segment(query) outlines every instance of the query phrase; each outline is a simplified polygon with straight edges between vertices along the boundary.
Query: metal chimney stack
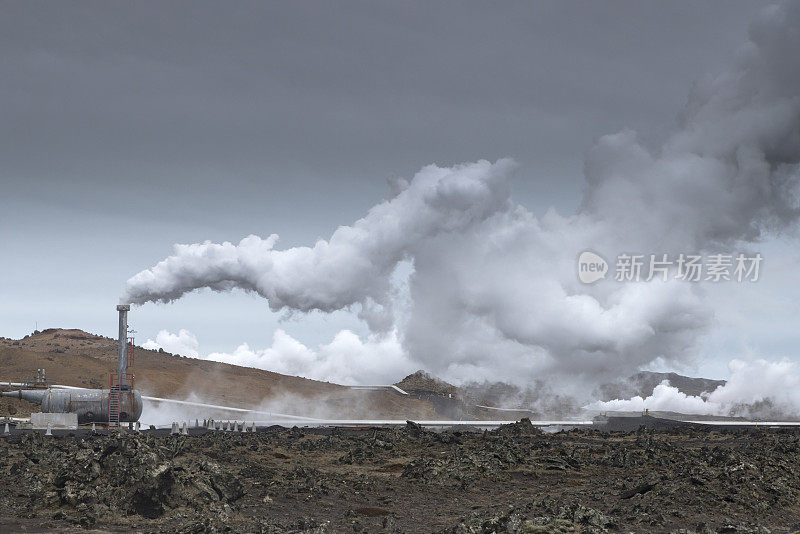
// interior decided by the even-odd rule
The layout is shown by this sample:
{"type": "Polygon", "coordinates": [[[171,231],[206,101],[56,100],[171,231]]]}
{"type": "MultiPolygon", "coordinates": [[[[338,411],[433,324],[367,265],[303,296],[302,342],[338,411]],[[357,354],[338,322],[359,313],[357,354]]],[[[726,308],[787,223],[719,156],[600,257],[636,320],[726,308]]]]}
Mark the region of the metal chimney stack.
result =
{"type": "Polygon", "coordinates": [[[122,378],[128,371],[127,333],[128,329],[127,320],[127,313],[130,309],[130,304],[122,304],[115,307],[119,313],[119,327],[118,350],[118,375],[120,378],[120,385],[122,385],[122,378]]]}

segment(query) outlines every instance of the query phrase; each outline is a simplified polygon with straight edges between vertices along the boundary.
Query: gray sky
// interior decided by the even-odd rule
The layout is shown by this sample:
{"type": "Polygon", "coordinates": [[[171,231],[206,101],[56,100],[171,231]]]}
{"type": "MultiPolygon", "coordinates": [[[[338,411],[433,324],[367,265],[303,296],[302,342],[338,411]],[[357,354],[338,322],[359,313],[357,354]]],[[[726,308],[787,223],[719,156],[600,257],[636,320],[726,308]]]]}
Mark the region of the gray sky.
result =
{"type": "MultiPolygon", "coordinates": [[[[0,237],[5,255],[0,263],[0,335],[19,338],[35,328],[74,327],[113,336],[116,323],[114,307],[128,277],[169,255],[173,243],[237,240],[249,234],[280,234],[280,247],[310,243],[359,218],[388,194],[387,177],[411,177],[421,166],[513,156],[521,165],[512,188],[514,199],[540,215],[550,206],[569,214],[580,201],[584,155],[597,136],[630,127],[655,144],[670,131],[695,79],[728,63],[746,37],[747,26],[762,2],[713,2],[276,2],[0,2],[0,237]]],[[[262,300],[239,292],[222,295],[202,291],[167,306],[146,305],[130,315],[142,341],[160,330],[186,328],[198,334],[204,351],[230,350],[242,341],[267,346],[279,321],[262,300]]],[[[281,326],[308,345],[324,342],[343,326],[362,332],[365,327],[346,312],[294,318],[281,326]]],[[[723,349],[727,340],[713,339],[723,349]]]]}

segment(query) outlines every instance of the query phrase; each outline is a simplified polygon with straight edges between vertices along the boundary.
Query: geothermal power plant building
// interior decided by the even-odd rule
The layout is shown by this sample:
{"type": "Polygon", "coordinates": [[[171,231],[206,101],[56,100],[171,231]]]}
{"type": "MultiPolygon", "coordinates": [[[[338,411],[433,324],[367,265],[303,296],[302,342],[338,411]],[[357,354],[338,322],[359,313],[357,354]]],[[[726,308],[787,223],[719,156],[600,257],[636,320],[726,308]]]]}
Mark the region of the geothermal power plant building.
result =
{"type": "Polygon", "coordinates": [[[75,413],[79,423],[103,423],[112,428],[118,427],[123,423],[135,422],[141,417],[143,407],[141,394],[134,387],[133,363],[130,357],[134,344],[128,342],[127,313],[130,309],[130,305],[117,305],[119,317],[118,360],[117,372],[110,375],[109,382],[109,389],[56,388],[38,389],[25,389],[1,393],[7,397],[15,397],[31,402],[40,404],[42,413],[75,413]]]}

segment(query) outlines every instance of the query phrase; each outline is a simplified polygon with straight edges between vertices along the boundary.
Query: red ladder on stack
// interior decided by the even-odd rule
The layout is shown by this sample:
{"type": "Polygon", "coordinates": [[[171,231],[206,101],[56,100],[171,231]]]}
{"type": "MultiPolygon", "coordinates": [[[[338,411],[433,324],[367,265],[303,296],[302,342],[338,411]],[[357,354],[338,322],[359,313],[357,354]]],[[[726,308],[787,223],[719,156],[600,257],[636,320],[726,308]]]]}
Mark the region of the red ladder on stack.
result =
{"type": "Polygon", "coordinates": [[[120,385],[119,380],[115,380],[117,374],[113,373],[110,376],[109,403],[108,418],[109,416],[108,425],[109,428],[120,428],[120,385]]]}
{"type": "Polygon", "coordinates": [[[120,428],[121,406],[121,397],[124,391],[129,393],[133,388],[134,384],[134,375],[131,373],[124,373],[118,376],[117,373],[111,373],[110,377],[109,400],[109,408],[108,413],[109,417],[108,428],[120,428]]]}
{"type": "Polygon", "coordinates": [[[133,337],[128,337],[127,355],[128,357],[127,368],[128,372],[119,375],[116,373],[111,373],[110,378],[108,420],[108,428],[120,428],[121,405],[121,396],[124,391],[133,390],[134,386],[134,376],[133,372],[134,360],[134,349],[135,345],[133,337]]]}

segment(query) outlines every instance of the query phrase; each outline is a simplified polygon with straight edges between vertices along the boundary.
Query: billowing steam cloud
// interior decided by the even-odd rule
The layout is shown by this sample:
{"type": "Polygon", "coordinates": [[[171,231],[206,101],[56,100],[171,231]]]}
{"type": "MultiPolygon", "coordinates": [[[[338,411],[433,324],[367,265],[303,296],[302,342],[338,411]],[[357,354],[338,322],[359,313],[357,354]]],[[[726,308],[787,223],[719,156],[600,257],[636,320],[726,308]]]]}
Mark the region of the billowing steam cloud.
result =
{"type": "MultiPolygon", "coordinates": [[[[357,309],[374,334],[396,335],[408,359],[449,380],[483,379],[522,382],[547,375],[553,382],[623,376],[655,360],[674,363],[693,357],[691,348],[714,314],[702,301],[699,285],[682,282],[617,283],[607,280],[592,286],[581,285],[575,274],[575,260],[580,251],[592,248],[611,260],[621,253],[732,252],[796,221],[800,208],[800,55],[800,3],[767,9],[751,27],[749,39],[730,70],[697,82],[681,115],[678,128],[659,149],[647,148],[628,130],[600,138],[585,160],[586,191],[579,212],[567,218],[551,211],[539,219],[509,198],[509,182],[514,165],[510,160],[484,161],[447,168],[427,166],[409,181],[396,181],[395,197],[372,208],[365,217],[309,247],[275,249],[277,237],[247,237],[239,243],[177,245],[172,256],[129,279],[124,299],[139,304],[151,301],[169,302],[202,287],[224,292],[236,288],[256,292],[268,300],[271,309],[295,311],[357,309]],[[407,295],[399,297],[392,281],[399,262],[412,262],[407,295]]],[[[379,370],[383,362],[376,358],[372,367],[379,370]]]]}
{"type": "Polygon", "coordinates": [[[709,392],[696,396],[686,395],[666,381],[656,387],[651,395],[645,398],[637,396],[627,400],[618,400],[591,403],[587,408],[602,411],[641,411],[645,409],[707,415],[732,415],[765,418],[779,418],[787,415],[800,416],[800,378],[796,364],[790,361],[770,362],[763,360],[748,362],[734,360],[729,364],[730,378],[726,383],[709,392]]]}
{"type": "MultiPolygon", "coordinates": [[[[343,330],[336,334],[332,341],[315,348],[308,347],[280,328],[274,332],[272,345],[265,349],[253,349],[245,342],[229,353],[212,352],[203,357],[208,360],[268,370],[279,373],[347,385],[383,384],[414,372],[418,366],[409,359],[403,350],[395,331],[384,334],[371,335],[363,340],[350,330],[343,330]],[[376,361],[380,362],[380,366],[375,366],[376,361]]],[[[141,346],[146,349],[155,350],[162,349],[169,353],[195,358],[201,357],[200,342],[193,332],[181,328],[177,335],[164,330],[159,331],[155,340],[149,339],[141,346]]]]}
{"type": "Polygon", "coordinates": [[[397,186],[405,189],[391,200],[373,207],[365,217],[351,226],[341,226],[328,241],[320,240],[312,247],[297,247],[285,250],[274,250],[278,237],[274,234],[265,239],[250,235],[239,243],[176,245],[175,254],[149,270],[143,271],[128,281],[126,300],[136,303],[151,301],[171,301],[195,289],[207,287],[220,291],[241,288],[256,292],[268,300],[271,308],[276,311],[286,308],[305,312],[315,310],[330,312],[360,303],[372,327],[388,326],[377,313],[390,305],[390,276],[398,262],[410,256],[418,243],[442,234],[458,233],[509,207],[508,173],[514,164],[508,159],[492,164],[486,161],[445,169],[430,165],[416,175],[411,184],[398,182],[397,186]]]}
{"type": "Polygon", "coordinates": [[[341,330],[331,342],[320,346],[315,350],[306,346],[279,328],[274,334],[272,347],[261,350],[253,350],[246,343],[239,346],[231,353],[212,353],[207,356],[209,360],[270,370],[275,372],[343,384],[386,384],[417,370],[405,354],[394,332],[387,335],[374,335],[363,340],[349,330],[341,330]]]}
{"type": "Polygon", "coordinates": [[[156,350],[162,349],[170,353],[195,358],[199,357],[199,342],[195,334],[182,328],[177,334],[173,334],[165,330],[160,330],[157,335],[155,340],[149,339],[142,345],[143,349],[156,350]]]}

